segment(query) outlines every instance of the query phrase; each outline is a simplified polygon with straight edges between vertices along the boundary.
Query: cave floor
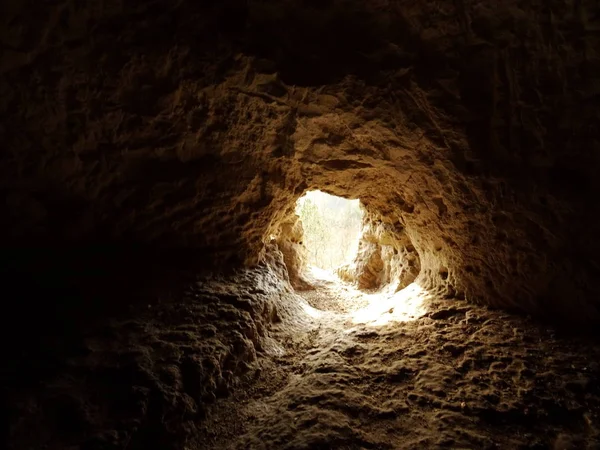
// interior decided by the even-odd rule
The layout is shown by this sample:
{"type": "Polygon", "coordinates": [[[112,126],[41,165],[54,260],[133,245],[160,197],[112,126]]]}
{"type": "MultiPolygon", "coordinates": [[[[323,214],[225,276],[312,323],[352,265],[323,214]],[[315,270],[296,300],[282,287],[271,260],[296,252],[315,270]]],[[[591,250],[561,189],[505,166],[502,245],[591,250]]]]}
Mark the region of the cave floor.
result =
{"type": "MultiPolygon", "coordinates": [[[[316,273],[315,290],[295,293],[270,269],[266,267],[228,277],[191,278],[181,293],[169,291],[158,295],[153,288],[118,315],[89,322],[62,319],[75,328],[53,327],[54,333],[22,355],[17,365],[7,365],[3,376],[13,380],[5,392],[11,449],[132,450],[156,448],[177,450],[224,449],[427,449],[431,448],[508,449],[600,449],[600,345],[596,338],[567,335],[530,318],[446,298],[412,285],[397,293],[360,292],[332,277],[316,273]]],[[[28,337],[23,330],[12,342],[28,337]]]]}
{"type": "Polygon", "coordinates": [[[375,293],[361,293],[345,283],[317,272],[316,290],[301,293],[306,314],[302,320],[284,321],[274,331],[271,343],[260,360],[261,369],[256,378],[228,398],[217,401],[210,409],[196,444],[199,448],[278,449],[360,449],[475,448],[600,449],[600,348],[590,340],[564,336],[527,318],[454,300],[442,299],[411,286],[395,301],[375,293]]]}

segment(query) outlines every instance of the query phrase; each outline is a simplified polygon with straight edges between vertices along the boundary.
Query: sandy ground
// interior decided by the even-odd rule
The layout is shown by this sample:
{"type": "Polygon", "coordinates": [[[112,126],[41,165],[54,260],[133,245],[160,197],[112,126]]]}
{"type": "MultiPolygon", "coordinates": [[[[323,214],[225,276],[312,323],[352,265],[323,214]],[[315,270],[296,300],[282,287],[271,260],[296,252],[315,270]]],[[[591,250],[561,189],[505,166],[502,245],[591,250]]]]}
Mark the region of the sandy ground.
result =
{"type": "Polygon", "coordinates": [[[200,436],[189,448],[234,449],[409,449],[432,448],[481,449],[600,449],[600,347],[589,339],[565,336],[530,319],[457,301],[437,298],[414,284],[394,295],[360,292],[325,273],[315,271],[314,275],[318,290],[300,293],[303,316],[284,321],[275,329],[260,361],[261,368],[256,377],[228,398],[217,401],[209,411],[200,436]]]}
{"type": "Polygon", "coordinates": [[[264,267],[226,277],[189,278],[179,291],[167,291],[157,296],[154,288],[109,320],[100,317],[94,322],[79,322],[66,316],[48,323],[73,324],[73,331],[61,326],[38,347],[32,346],[21,358],[3,366],[0,378],[11,382],[0,390],[0,417],[5,417],[10,449],[82,450],[327,449],[600,449],[600,344],[591,338],[569,336],[524,317],[440,297],[414,284],[399,292],[360,292],[324,272],[313,272],[315,290],[295,294],[270,267],[264,267]]]}

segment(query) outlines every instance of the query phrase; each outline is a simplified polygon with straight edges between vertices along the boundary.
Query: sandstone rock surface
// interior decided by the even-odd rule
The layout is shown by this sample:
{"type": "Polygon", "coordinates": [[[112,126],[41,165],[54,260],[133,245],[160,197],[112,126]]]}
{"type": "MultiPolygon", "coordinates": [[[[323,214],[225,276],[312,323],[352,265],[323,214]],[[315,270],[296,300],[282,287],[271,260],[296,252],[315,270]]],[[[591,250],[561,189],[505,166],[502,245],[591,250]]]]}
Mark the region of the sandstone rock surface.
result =
{"type": "Polygon", "coordinates": [[[599,66],[598,4],[592,0],[542,3],[461,1],[254,1],[220,2],[73,2],[36,4],[33,15],[27,2],[10,1],[3,4],[0,76],[2,239],[4,245],[79,245],[101,241],[134,241],[163,248],[195,248],[210,256],[212,267],[256,264],[270,235],[280,226],[293,202],[308,188],[361,199],[368,211],[395,227],[403,227],[419,255],[423,283],[437,284],[441,272],[456,293],[470,300],[579,321],[598,321],[599,240],[596,222],[599,206],[598,72],[599,66]]]}
{"type": "MultiPolygon", "coordinates": [[[[597,0],[507,1],[459,0],[120,0],[60,1],[4,0],[0,5],[0,246],[2,314],[0,318],[0,419],[13,448],[81,449],[214,448],[299,448],[339,445],[364,448],[467,447],[548,448],[554,445],[598,449],[600,392],[597,342],[565,337],[538,319],[595,330],[600,322],[600,176],[600,10],[597,0]],[[375,329],[352,323],[351,308],[338,306],[352,287],[321,290],[305,272],[301,227],[293,213],[296,200],[310,189],[361,200],[366,213],[362,243],[354,264],[339,272],[365,290],[387,286],[390,296],[406,285],[433,297],[432,310],[408,323],[375,329]],[[496,307],[530,313],[514,316],[496,307]],[[333,308],[315,309],[310,302],[333,308]]],[[[358,301],[370,299],[371,292],[357,292],[358,301]]],[[[401,314],[391,306],[384,315],[401,314]]]]}

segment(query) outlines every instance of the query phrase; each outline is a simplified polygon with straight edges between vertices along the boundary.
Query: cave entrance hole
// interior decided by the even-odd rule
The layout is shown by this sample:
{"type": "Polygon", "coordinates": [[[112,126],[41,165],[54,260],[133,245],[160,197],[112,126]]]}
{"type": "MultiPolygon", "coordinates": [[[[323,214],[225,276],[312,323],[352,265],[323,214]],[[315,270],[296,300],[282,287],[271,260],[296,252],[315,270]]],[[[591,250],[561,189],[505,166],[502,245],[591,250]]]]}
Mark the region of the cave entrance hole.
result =
{"type": "MultiPolygon", "coordinates": [[[[360,324],[379,326],[394,322],[404,322],[414,320],[426,312],[424,304],[429,295],[415,280],[420,270],[419,256],[407,236],[390,237],[384,242],[366,242],[363,233],[369,231],[365,224],[364,210],[359,199],[345,199],[313,189],[297,200],[295,211],[302,224],[302,235],[300,243],[306,251],[304,269],[309,269],[303,274],[312,288],[297,290],[298,294],[306,301],[304,305],[305,311],[311,318],[328,317],[331,312],[341,314],[345,319],[345,326],[351,327],[360,324]],[[376,283],[365,286],[357,269],[364,271],[366,267],[369,273],[373,270],[378,273],[372,274],[376,283]]],[[[385,234],[384,229],[376,232],[385,234]]]]}
{"type": "Polygon", "coordinates": [[[307,252],[307,264],[317,271],[326,271],[333,274],[337,268],[352,261],[357,254],[363,218],[363,213],[359,199],[348,199],[331,195],[318,190],[308,192],[296,202],[296,213],[300,218],[303,228],[303,242],[307,252]]]}

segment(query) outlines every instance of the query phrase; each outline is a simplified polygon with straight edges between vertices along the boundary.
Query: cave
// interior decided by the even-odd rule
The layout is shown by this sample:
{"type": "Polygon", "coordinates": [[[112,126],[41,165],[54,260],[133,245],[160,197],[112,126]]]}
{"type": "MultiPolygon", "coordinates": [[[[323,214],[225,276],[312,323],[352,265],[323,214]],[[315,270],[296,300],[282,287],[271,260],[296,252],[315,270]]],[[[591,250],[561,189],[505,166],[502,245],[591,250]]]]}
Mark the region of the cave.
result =
{"type": "Polygon", "coordinates": [[[305,247],[306,263],[311,266],[330,271],[335,271],[340,267],[351,262],[357,256],[363,213],[359,199],[352,200],[330,195],[321,191],[309,191],[297,200],[295,211],[302,228],[302,239],[299,243],[305,247]]]}
{"type": "Polygon", "coordinates": [[[4,447],[12,450],[387,449],[441,448],[600,449],[600,232],[600,177],[600,7],[595,0],[538,2],[359,0],[267,0],[28,2],[8,0],[0,6],[0,279],[3,287],[0,332],[0,415],[4,447]],[[332,246],[326,262],[316,263],[312,223],[301,207],[315,191],[354,205],[318,223],[332,246]],[[335,227],[346,212],[350,233],[335,227]]]}

